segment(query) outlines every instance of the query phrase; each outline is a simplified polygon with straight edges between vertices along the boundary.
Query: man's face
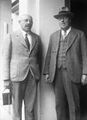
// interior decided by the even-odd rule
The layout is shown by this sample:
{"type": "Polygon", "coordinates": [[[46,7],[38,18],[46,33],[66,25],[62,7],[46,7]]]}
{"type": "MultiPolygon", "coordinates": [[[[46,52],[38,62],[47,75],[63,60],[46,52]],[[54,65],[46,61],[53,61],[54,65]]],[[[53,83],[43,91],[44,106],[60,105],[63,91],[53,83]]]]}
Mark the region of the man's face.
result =
{"type": "Polygon", "coordinates": [[[24,30],[26,32],[27,32],[31,31],[32,25],[33,24],[32,17],[28,15],[25,15],[21,17],[21,20],[19,20],[19,23],[23,31],[24,30]]]}
{"type": "Polygon", "coordinates": [[[58,19],[59,21],[59,26],[61,29],[66,30],[69,28],[70,24],[70,18],[66,16],[62,16],[58,19]]]}

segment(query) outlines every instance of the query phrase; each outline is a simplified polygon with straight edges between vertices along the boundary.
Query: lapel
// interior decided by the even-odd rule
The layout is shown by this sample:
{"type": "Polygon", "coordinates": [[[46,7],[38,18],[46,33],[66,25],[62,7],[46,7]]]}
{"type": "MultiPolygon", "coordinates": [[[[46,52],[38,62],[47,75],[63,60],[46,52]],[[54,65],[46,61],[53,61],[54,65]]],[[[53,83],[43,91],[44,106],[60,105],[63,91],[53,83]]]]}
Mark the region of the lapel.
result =
{"type": "Polygon", "coordinates": [[[32,46],[31,51],[33,49],[36,43],[36,38],[34,34],[32,32],[31,34],[32,46]]]}
{"type": "MultiPolygon", "coordinates": [[[[76,39],[77,36],[76,33],[72,27],[71,30],[67,37],[66,38],[68,42],[67,45],[68,43],[66,50],[67,52],[69,49],[72,45],[76,39]]],[[[59,48],[59,44],[61,37],[61,31],[59,31],[61,30],[57,31],[53,37],[53,43],[52,50],[56,52],[57,52],[59,48]]]]}
{"type": "MultiPolygon", "coordinates": [[[[17,39],[23,46],[27,48],[27,46],[22,33],[19,29],[19,31],[17,31],[16,35],[17,39]]],[[[32,46],[30,52],[32,51],[36,43],[36,39],[35,35],[31,32],[31,34],[32,46]]]]}
{"type": "Polygon", "coordinates": [[[72,45],[76,39],[75,38],[77,37],[75,31],[74,33],[74,29],[72,27],[71,30],[67,37],[66,38],[68,43],[66,44],[68,44],[66,50],[67,52],[69,49],[72,45]]]}
{"type": "Polygon", "coordinates": [[[27,48],[27,46],[22,33],[20,30],[16,32],[16,35],[17,39],[23,46],[27,48]]]}
{"type": "Polygon", "coordinates": [[[56,32],[53,37],[53,43],[52,50],[56,52],[58,51],[60,38],[61,37],[61,33],[60,30],[56,32]]]}

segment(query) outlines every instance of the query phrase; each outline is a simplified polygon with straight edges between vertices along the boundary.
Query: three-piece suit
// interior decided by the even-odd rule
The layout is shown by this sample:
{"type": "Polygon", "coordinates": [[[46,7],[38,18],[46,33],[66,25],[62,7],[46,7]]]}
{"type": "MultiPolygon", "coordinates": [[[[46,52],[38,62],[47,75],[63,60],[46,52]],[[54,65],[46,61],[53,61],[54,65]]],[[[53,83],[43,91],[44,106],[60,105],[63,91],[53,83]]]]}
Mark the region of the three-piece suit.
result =
{"type": "Polygon", "coordinates": [[[22,33],[21,30],[17,30],[19,31],[16,31],[11,34],[7,35],[7,36],[3,43],[2,54],[2,79],[5,80],[11,80],[12,84],[12,88],[13,104],[13,114],[14,120],[21,120],[22,113],[22,100],[24,99],[25,116],[25,120],[33,120],[33,110],[36,96],[37,82],[40,78],[39,61],[39,57],[40,43],[40,39],[38,35],[32,32],[31,32],[30,36],[32,41],[32,46],[30,50],[29,50],[22,33]]]}
{"type": "Polygon", "coordinates": [[[71,28],[71,30],[64,40],[62,39],[61,30],[56,31],[56,32],[51,35],[47,53],[44,68],[43,73],[44,75],[48,74],[51,82],[53,83],[54,87],[55,94],[56,108],[57,116],[57,120],[68,120],[69,116],[70,118],[70,120],[79,120],[80,118],[80,109],[79,92],[82,74],[87,74],[87,42],[85,36],[83,32],[74,28],[71,28]]]}

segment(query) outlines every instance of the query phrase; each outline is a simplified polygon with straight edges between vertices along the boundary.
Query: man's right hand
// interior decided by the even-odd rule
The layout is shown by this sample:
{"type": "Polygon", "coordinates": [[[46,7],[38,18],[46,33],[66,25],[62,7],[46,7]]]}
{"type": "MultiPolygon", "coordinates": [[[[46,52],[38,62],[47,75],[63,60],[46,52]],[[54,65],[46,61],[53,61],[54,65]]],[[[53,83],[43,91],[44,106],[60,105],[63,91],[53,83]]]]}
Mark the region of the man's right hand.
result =
{"type": "Polygon", "coordinates": [[[45,77],[46,82],[51,83],[51,82],[50,78],[48,74],[46,74],[45,77]]]}
{"type": "Polygon", "coordinates": [[[8,78],[8,80],[4,80],[4,88],[9,88],[9,90],[11,86],[11,82],[8,78]]]}

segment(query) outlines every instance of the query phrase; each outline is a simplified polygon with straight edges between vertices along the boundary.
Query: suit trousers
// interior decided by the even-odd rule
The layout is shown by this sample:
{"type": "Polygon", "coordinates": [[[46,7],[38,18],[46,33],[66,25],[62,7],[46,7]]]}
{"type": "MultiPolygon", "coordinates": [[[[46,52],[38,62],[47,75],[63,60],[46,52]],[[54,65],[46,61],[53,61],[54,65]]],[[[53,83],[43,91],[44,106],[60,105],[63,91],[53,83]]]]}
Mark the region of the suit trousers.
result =
{"type": "Polygon", "coordinates": [[[72,81],[70,77],[67,72],[67,69],[65,69],[61,67],[61,68],[56,70],[55,78],[54,83],[55,94],[56,108],[57,116],[57,120],[80,120],[80,105],[79,94],[80,84],[72,82],[72,81]]]}
{"type": "Polygon", "coordinates": [[[34,120],[34,106],[36,95],[36,82],[34,78],[32,76],[30,72],[29,73],[25,80],[24,81],[16,82],[12,82],[12,88],[13,102],[13,120],[22,120],[22,102],[24,99],[24,106],[25,112],[23,113],[25,113],[24,117],[25,115],[25,120],[34,120]]]}

